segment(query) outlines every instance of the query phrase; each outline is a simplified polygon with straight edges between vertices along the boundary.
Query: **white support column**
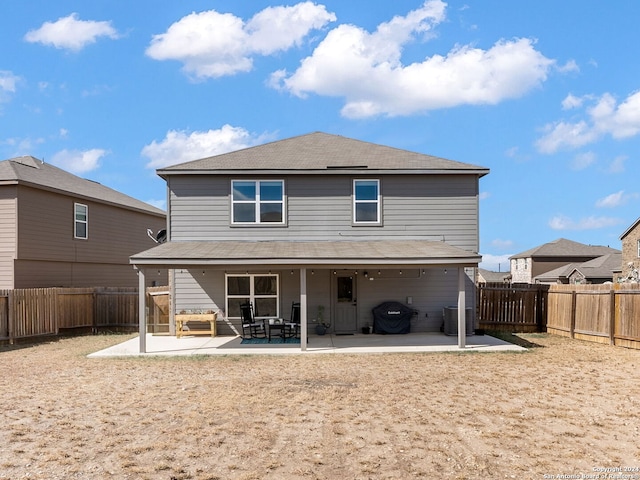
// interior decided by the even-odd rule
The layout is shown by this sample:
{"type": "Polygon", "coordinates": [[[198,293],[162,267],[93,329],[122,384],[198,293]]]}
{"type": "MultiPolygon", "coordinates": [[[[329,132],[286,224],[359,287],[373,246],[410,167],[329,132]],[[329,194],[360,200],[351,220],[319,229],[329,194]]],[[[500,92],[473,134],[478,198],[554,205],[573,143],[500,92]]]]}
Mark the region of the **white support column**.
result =
{"type": "Polygon", "coordinates": [[[458,267],[458,347],[461,349],[465,348],[466,344],[466,310],[465,287],[465,275],[464,267],[458,267]]]}
{"type": "Polygon", "coordinates": [[[146,353],[146,288],[145,273],[144,269],[139,269],[138,271],[139,287],[138,285],[139,291],[139,331],[140,353],[146,353]]]}
{"type": "Polygon", "coordinates": [[[301,351],[306,351],[307,347],[307,333],[308,329],[307,320],[307,268],[300,268],[300,317],[301,327],[300,331],[301,351]]]}

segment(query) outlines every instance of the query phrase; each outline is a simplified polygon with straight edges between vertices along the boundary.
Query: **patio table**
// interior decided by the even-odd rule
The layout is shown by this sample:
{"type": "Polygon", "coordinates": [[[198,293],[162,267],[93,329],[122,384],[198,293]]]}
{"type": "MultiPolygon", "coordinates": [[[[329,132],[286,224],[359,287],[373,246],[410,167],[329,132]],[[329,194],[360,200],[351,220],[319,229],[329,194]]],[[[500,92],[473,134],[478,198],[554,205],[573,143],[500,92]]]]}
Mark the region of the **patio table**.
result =
{"type": "Polygon", "coordinates": [[[285,324],[282,319],[269,319],[267,323],[268,323],[268,341],[271,342],[272,330],[280,331],[278,336],[284,338],[284,334],[285,324]]]}

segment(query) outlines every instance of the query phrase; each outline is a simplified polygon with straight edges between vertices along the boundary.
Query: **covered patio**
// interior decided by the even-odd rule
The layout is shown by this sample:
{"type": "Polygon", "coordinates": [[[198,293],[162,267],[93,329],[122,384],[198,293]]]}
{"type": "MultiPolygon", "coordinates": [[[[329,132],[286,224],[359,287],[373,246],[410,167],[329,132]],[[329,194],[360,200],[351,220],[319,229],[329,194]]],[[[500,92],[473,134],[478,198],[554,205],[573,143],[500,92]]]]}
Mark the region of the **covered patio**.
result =
{"type": "MultiPolygon", "coordinates": [[[[488,335],[467,336],[464,350],[460,350],[456,337],[435,333],[415,333],[404,335],[337,335],[329,334],[322,336],[310,335],[305,354],[371,354],[394,353],[476,352],[526,351],[526,349],[488,335]]],[[[241,344],[241,337],[191,337],[177,338],[173,336],[147,334],[145,340],[146,352],[141,352],[140,347],[141,343],[138,337],[89,355],[90,358],[122,357],[143,355],[154,356],[234,355],[290,355],[303,353],[297,344],[241,344]]]]}
{"type": "MultiPolygon", "coordinates": [[[[302,342],[298,345],[285,346],[284,351],[296,350],[300,352],[310,351],[315,347],[308,332],[310,319],[308,304],[309,289],[308,282],[315,272],[323,271],[350,270],[357,275],[360,271],[366,276],[368,271],[389,271],[394,268],[401,275],[411,268],[420,275],[436,272],[449,280],[458,279],[450,286],[449,301],[457,307],[458,314],[456,348],[465,350],[468,340],[466,322],[467,299],[466,290],[469,278],[464,268],[476,268],[481,259],[480,255],[451,245],[444,241],[410,240],[377,240],[365,241],[353,238],[336,241],[203,241],[168,242],[131,257],[130,262],[138,270],[140,291],[144,292],[147,276],[159,269],[183,269],[187,271],[210,272],[224,276],[228,271],[267,272],[275,270],[296,272],[300,278],[295,299],[300,302],[300,338],[310,338],[310,343],[302,342]]],[[[146,314],[146,296],[142,292],[139,298],[139,344],[137,348],[139,354],[150,352],[152,339],[147,335],[146,314]]],[[[412,343],[426,342],[422,346],[429,346],[435,338],[453,338],[438,334],[423,336],[410,333],[407,342],[412,343]]],[[[224,340],[212,338],[209,345],[222,351],[230,350],[229,339],[224,340]]],[[[369,344],[378,336],[362,335],[369,344]]],[[[393,335],[391,343],[401,344],[400,336],[393,335]]],[[[208,298],[220,310],[220,299],[208,298]]],[[[340,345],[340,336],[330,336],[331,340],[340,345]]],[[[318,349],[328,348],[322,339],[318,345],[318,349]]],[[[275,352],[279,348],[269,344],[269,352],[275,352]]],[[[358,297],[358,303],[373,299],[358,297]]],[[[175,285],[171,289],[171,296],[175,299],[175,285]]],[[[421,344],[402,346],[410,349],[421,344]]],[[[352,342],[360,335],[350,335],[352,342]]],[[[434,273],[431,280],[439,278],[434,273]]]]}

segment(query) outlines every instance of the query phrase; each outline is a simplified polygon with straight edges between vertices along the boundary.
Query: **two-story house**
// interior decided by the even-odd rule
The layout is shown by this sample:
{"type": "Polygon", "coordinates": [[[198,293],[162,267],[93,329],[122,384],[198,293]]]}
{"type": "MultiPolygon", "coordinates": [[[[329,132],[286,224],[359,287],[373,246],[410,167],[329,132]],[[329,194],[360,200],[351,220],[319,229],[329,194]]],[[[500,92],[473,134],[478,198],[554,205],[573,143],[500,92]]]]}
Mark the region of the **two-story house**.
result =
{"type": "MultiPolygon", "coordinates": [[[[372,309],[382,302],[396,300],[414,310],[410,331],[441,331],[444,306],[458,306],[459,342],[464,345],[464,307],[473,307],[475,271],[479,262],[479,179],[489,172],[487,168],[323,133],[313,133],[164,168],[156,172],[168,183],[168,242],[131,257],[131,262],[140,270],[141,282],[159,268],[172,268],[172,313],[193,309],[217,310],[219,334],[238,334],[241,302],[251,301],[259,318],[287,317],[292,301],[301,302],[301,336],[317,321],[317,311],[322,310],[334,333],[352,334],[372,323],[372,309]]],[[[145,332],[144,315],[140,315],[141,332],[145,332]]]]}
{"type": "MultiPolygon", "coordinates": [[[[147,228],[156,231],[166,228],[166,212],[93,181],[81,178],[30,156],[0,161],[0,289],[55,287],[138,287],[138,279],[128,260],[131,255],[151,247],[155,243],[147,234],[147,228]]],[[[163,276],[148,277],[148,283],[167,284],[166,270],[163,276]]]]}
{"type": "Polygon", "coordinates": [[[640,217],[634,223],[627,228],[620,238],[622,245],[622,261],[621,270],[617,276],[617,280],[623,282],[640,282],[640,217]]]}
{"type": "MultiPolygon", "coordinates": [[[[588,245],[566,239],[560,238],[517,254],[510,257],[511,283],[536,283],[536,278],[540,281],[542,275],[557,269],[567,267],[571,264],[580,264],[605,255],[620,253],[620,251],[606,246],[588,245]]],[[[551,283],[556,283],[557,275],[551,283]]],[[[550,283],[546,281],[542,283],[550,283]]]]}

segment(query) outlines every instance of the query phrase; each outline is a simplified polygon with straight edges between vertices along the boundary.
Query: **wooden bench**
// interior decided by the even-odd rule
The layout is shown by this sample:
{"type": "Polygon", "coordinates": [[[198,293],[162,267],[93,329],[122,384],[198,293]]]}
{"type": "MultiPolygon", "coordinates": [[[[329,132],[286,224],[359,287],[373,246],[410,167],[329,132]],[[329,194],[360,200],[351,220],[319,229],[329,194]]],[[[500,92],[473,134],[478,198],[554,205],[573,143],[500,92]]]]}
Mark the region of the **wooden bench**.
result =
{"type": "Polygon", "coordinates": [[[176,337],[180,338],[185,335],[209,335],[213,337],[216,336],[216,325],[217,313],[211,313],[209,314],[175,314],[176,328],[176,337]],[[200,325],[209,323],[209,329],[194,329],[187,325],[188,322],[197,323],[200,325]],[[186,326],[188,330],[184,330],[186,326]]]}

